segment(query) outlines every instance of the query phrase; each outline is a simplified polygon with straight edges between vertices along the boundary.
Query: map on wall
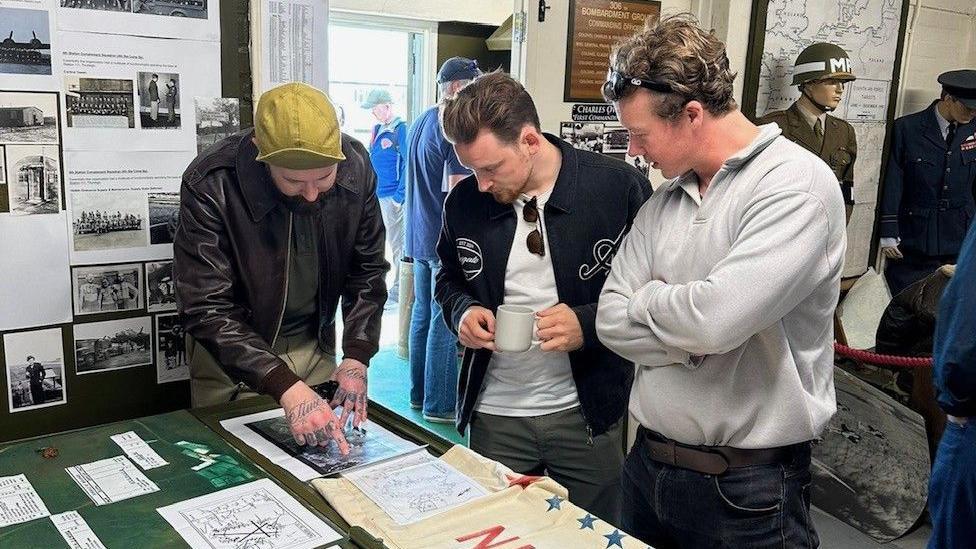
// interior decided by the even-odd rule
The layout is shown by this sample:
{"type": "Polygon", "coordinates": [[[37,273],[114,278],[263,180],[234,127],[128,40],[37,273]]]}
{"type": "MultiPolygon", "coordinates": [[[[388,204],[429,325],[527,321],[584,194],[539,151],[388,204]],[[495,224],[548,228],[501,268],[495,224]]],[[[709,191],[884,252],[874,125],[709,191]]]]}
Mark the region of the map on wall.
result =
{"type": "Polygon", "coordinates": [[[770,111],[788,108],[799,96],[797,87],[791,85],[793,62],[804,48],[816,42],[831,42],[848,51],[857,80],[846,87],[841,104],[834,115],[851,123],[855,129],[858,143],[854,190],[855,208],[848,226],[849,240],[844,276],[858,276],[866,271],[869,263],[870,240],[881,168],[891,86],[895,73],[903,0],[769,0],[765,24],[764,45],[759,68],[757,99],[755,113],[760,116],[770,111]]]}

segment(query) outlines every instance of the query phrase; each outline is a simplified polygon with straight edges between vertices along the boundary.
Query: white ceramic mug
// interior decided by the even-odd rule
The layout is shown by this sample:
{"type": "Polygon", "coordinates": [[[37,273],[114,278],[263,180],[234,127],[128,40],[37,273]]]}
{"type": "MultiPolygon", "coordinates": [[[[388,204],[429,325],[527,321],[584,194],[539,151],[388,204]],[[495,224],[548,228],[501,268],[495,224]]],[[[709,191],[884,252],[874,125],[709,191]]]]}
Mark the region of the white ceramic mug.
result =
{"type": "Polygon", "coordinates": [[[535,320],[535,311],[530,307],[518,305],[503,304],[499,306],[496,313],[495,330],[495,347],[497,351],[510,352],[525,352],[531,347],[533,337],[535,320]]]}

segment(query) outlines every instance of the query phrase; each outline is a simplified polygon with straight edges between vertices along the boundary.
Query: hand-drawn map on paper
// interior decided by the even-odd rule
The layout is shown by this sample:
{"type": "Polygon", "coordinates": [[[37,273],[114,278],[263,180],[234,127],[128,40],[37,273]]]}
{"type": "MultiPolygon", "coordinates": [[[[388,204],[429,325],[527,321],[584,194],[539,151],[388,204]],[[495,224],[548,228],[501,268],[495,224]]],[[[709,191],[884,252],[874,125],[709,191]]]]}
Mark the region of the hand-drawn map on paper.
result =
{"type": "Polygon", "coordinates": [[[357,469],[342,475],[355,485],[400,525],[410,524],[460,506],[480,497],[488,495],[488,490],[450,465],[422,451],[374,465],[357,469]]]}
{"type": "Polygon", "coordinates": [[[341,539],[341,535],[309,511],[268,478],[216,492],[157,509],[159,513],[175,528],[193,549],[313,549],[341,539]]]}

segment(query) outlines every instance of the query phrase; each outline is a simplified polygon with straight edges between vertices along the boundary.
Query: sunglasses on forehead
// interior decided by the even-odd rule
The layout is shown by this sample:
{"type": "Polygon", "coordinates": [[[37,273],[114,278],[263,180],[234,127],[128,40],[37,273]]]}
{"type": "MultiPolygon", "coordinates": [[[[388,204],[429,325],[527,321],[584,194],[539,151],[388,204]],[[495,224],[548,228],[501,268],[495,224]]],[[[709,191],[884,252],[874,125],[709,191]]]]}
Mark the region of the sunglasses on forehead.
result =
{"type": "Polygon", "coordinates": [[[602,91],[605,98],[609,101],[617,101],[624,96],[626,90],[630,87],[639,87],[663,93],[672,93],[673,89],[668,83],[648,80],[627,76],[615,70],[611,69],[608,73],[607,79],[603,86],[602,91]]]}

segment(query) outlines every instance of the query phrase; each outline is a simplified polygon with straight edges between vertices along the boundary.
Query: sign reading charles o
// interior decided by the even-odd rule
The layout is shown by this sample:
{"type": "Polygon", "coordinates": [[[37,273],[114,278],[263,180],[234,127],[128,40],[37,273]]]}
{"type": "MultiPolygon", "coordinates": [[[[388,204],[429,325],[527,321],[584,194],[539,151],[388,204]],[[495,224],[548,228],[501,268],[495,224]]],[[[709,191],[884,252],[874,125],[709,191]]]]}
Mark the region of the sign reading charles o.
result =
{"type": "Polygon", "coordinates": [[[564,102],[602,102],[601,88],[606,78],[611,48],[618,42],[643,28],[648,18],[656,19],[660,16],[661,2],[648,0],[571,0],[571,7],[568,32],[566,71],[564,93],[564,102]]]}

